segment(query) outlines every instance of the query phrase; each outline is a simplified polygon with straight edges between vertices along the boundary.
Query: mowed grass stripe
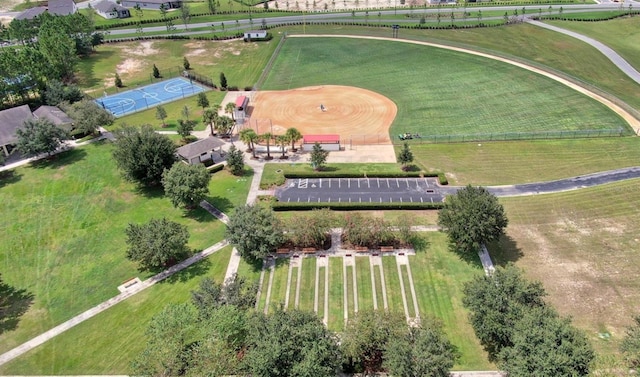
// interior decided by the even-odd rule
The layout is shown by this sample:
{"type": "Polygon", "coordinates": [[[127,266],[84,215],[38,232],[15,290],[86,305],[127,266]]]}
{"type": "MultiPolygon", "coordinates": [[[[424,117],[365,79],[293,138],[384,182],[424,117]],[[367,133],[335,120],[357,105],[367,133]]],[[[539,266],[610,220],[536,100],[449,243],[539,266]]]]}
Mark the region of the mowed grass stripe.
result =
{"type": "Polygon", "coordinates": [[[375,283],[376,295],[378,310],[383,310],[385,309],[384,305],[383,292],[382,279],[380,269],[381,267],[377,265],[372,266],[373,270],[373,274],[375,283]]]}
{"type": "Polygon", "coordinates": [[[412,296],[411,294],[410,283],[407,267],[406,265],[400,265],[400,268],[402,276],[402,280],[404,284],[405,293],[407,304],[408,313],[411,318],[414,318],[418,316],[418,313],[415,312],[415,308],[412,296]]]}
{"type": "Polygon", "coordinates": [[[404,311],[402,299],[402,294],[400,286],[400,277],[398,274],[396,261],[394,256],[383,256],[382,259],[386,285],[387,297],[389,307],[389,311],[393,312],[402,313],[404,316],[404,311]]]}
{"type": "Polygon", "coordinates": [[[317,315],[321,321],[324,316],[324,306],[325,284],[325,277],[326,267],[321,267],[317,269],[318,275],[318,289],[317,294],[318,302],[317,306],[318,308],[317,315]]]}
{"type": "Polygon", "coordinates": [[[329,310],[328,329],[335,331],[342,331],[344,324],[344,315],[343,296],[344,290],[343,279],[343,259],[340,257],[329,257],[329,310]]]}
{"type": "Polygon", "coordinates": [[[284,302],[286,294],[286,290],[289,266],[289,258],[276,258],[276,266],[274,272],[274,276],[273,283],[269,305],[269,310],[270,312],[282,306],[284,306],[284,302]]]}
{"type": "Polygon", "coordinates": [[[398,112],[390,131],[392,135],[407,132],[429,135],[467,134],[592,129],[629,129],[624,121],[604,105],[550,79],[508,64],[467,54],[435,48],[388,41],[370,41],[341,38],[288,38],[284,44],[265,84],[264,89],[279,90],[308,86],[332,84],[360,87],[385,95],[397,104],[398,112]]]}
{"type": "Polygon", "coordinates": [[[258,298],[257,309],[263,312],[267,304],[266,300],[267,298],[267,293],[269,289],[269,284],[270,278],[272,271],[266,263],[263,268],[264,273],[261,282],[259,300],[258,298]]]}
{"type": "Polygon", "coordinates": [[[448,337],[457,346],[461,353],[461,358],[454,369],[461,370],[492,370],[496,367],[487,361],[486,353],[482,349],[468,320],[468,312],[462,305],[462,287],[465,282],[471,280],[474,276],[484,273],[479,263],[470,263],[462,260],[454,253],[449,250],[447,238],[445,234],[437,232],[425,232],[418,235],[424,239],[423,245],[428,245],[426,249],[417,250],[416,255],[409,257],[421,317],[433,316],[441,320],[448,337]]]}
{"type": "Polygon", "coordinates": [[[373,294],[372,289],[370,265],[368,256],[355,257],[356,263],[356,277],[358,292],[358,307],[359,311],[368,310],[373,310],[373,294]]]}
{"type": "Polygon", "coordinates": [[[354,292],[353,282],[354,270],[354,266],[346,266],[346,281],[347,303],[347,312],[349,318],[353,318],[355,313],[354,292]]]}
{"type": "Polygon", "coordinates": [[[232,247],[225,247],[204,260],[178,273],[172,277],[141,292],[90,319],[75,326],[22,356],[0,367],[0,374],[5,375],[120,375],[131,370],[131,363],[142,351],[145,346],[145,333],[152,317],[161,311],[167,304],[188,302],[191,298],[191,291],[197,290],[202,279],[208,277],[221,284],[223,279],[231,253],[232,247]]]}
{"type": "Polygon", "coordinates": [[[297,292],[297,287],[298,275],[299,267],[292,267],[291,270],[291,283],[289,287],[289,300],[287,303],[289,311],[290,310],[295,308],[295,299],[297,292]]]}
{"type": "Polygon", "coordinates": [[[306,311],[313,312],[314,306],[315,287],[316,269],[316,257],[306,257],[301,260],[302,264],[301,288],[300,296],[299,309],[306,311]]]}

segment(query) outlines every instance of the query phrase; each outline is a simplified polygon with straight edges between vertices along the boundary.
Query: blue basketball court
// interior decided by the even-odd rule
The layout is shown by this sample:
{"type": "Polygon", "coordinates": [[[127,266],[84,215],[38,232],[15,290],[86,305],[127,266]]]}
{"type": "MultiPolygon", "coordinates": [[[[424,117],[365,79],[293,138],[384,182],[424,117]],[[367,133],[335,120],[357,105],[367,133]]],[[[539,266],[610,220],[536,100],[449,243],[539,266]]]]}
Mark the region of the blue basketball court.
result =
{"type": "Polygon", "coordinates": [[[184,78],[175,78],[146,86],[103,97],[94,101],[118,117],[131,113],[147,109],[156,105],[173,101],[183,98],[205,91],[205,88],[184,78]]]}

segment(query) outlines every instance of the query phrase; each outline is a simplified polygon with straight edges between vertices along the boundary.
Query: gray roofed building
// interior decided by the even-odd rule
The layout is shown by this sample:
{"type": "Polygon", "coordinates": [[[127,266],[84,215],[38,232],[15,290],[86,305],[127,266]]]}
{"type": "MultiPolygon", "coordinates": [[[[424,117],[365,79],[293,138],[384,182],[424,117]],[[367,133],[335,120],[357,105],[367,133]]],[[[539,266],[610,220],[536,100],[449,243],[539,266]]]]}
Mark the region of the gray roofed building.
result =
{"type": "Polygon", "coordinates": [[[171,9],[180,8],[182,4],[182,0],[122,0],[120,5],[130,8],[134,8],[137,4],[140,8],[147,9],[159,9],[162,4],[167,9],[171,9]]]}
{"type": "Polygon", "coordinates": [[[60,16],[74,14],[77,10],[77,6],[73,0],[49,0],[47,9],[50,14],[57,15],[62,15],[60,16]]]}
{"type": "Polygon", "coordinates": [[[28,105],[20,106],[0,111],[0,148],[6,157],[13,149],[17,141],[16,130],[22,127],[25,121],[34,118],[28,105]]]}
{"type": "Polygon", "coordinates": [[[73,122],[73,119],[69,117],[66,113],[59,109],[58,107],[52,106],[43,105],[33,112],[33,115],[37,118],[44,118],[48,119],[55,125],[65,129],[70,130],[73,122]]]}
{"type": "Polygon", "coordinates": [[[43,6],[38,6],[40,7],[36,7],[30,8],[22,12],[15,17],[15,19],[20,20],[31,20],[45,12],[47,8],[43,6]]]}
{"type": "Polygon", "coordinates": [[[203,162],[207,160],[211,160],[215,163],[219,162],[223,160],[222,156],[223,154],[221,146],[222,147],[226,142],[214,137],[210,137],[182,146],[175,151],[182,160],[190,164],[195,164],[203,162]]]}
{"type": "Polygon", "coordinates": [[[102,0],[93,6],[96,12],[101,16],[107,19],[122,18],[126,18],[130,17],[130,10],[112,1],[108,0],[102,0]]]}

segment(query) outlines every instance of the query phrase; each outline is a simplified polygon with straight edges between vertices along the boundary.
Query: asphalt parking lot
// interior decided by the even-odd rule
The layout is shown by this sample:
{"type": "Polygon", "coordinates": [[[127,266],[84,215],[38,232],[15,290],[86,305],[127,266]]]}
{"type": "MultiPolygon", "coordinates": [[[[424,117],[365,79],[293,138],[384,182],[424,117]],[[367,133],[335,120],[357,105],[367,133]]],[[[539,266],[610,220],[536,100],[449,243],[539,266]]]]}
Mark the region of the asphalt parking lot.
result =
{"type": "Polygon", "coordinates": [[[283,187],[276,189],[276,195],[280,201],[285,202],[371,202],[376,202],[380,203],[387,202],[442,202],[445,195],[449,193],[450,189],[445,189],[437,185],[437,178],[307,178],[301,179],[288,179],[283,187]]]}

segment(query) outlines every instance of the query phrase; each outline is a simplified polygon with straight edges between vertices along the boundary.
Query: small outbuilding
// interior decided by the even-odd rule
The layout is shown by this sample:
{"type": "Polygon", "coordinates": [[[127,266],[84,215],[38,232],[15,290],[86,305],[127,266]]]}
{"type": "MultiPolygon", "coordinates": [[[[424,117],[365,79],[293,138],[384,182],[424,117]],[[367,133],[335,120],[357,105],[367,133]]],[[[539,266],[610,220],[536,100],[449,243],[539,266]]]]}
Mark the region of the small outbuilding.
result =
{"type": "Polygon", "coordinates": [[[245,96],[239,96],[235,102],[234,117],[238,125],[244,124],[244,121],[247,116],[247,110],[249,102],[249,97],[245,96]]]}
{"type": "Polygon", "coordinates": [[[311,151],[315,143],[319,143],[323,150],[328,151],[340,151],[340,136],[335,134],[327,134],[323,135],[303,135],[303,149],[306,151],[311,151]]]}
{"type": "Polygon", "coordinates": [[[244,32],[244,41],[259,40],[267,38],[267,31],[265,30],[255,30],[251,31],[248,31],[244,32]]]}
{"type": "Polygon", "coordinates": [[[49,120],[55,125],[59,127],[67,130],[71,130],[74,121],[64,112],[57,107],[44,105],[41,106],[33,112],[34,116],[39,119],[44,118],[49,120]]]}
{"type": "Polygon", "coordinates": [[[130,10],[112,1],[108,0],[103,0],[94,5],[96,13],[106,19],[127,18],[131,17],[130,10]]]}
{"type": "Polygon", "coordinates": [[[224,161],[224,154],[222,147],[225,143],[225,142],[217,138],[211,136],[186,145],[185,145],[177,149],[176,152],[180,159],[186,163],[193,165],[210,161],[217,163],[224,161]]]}

